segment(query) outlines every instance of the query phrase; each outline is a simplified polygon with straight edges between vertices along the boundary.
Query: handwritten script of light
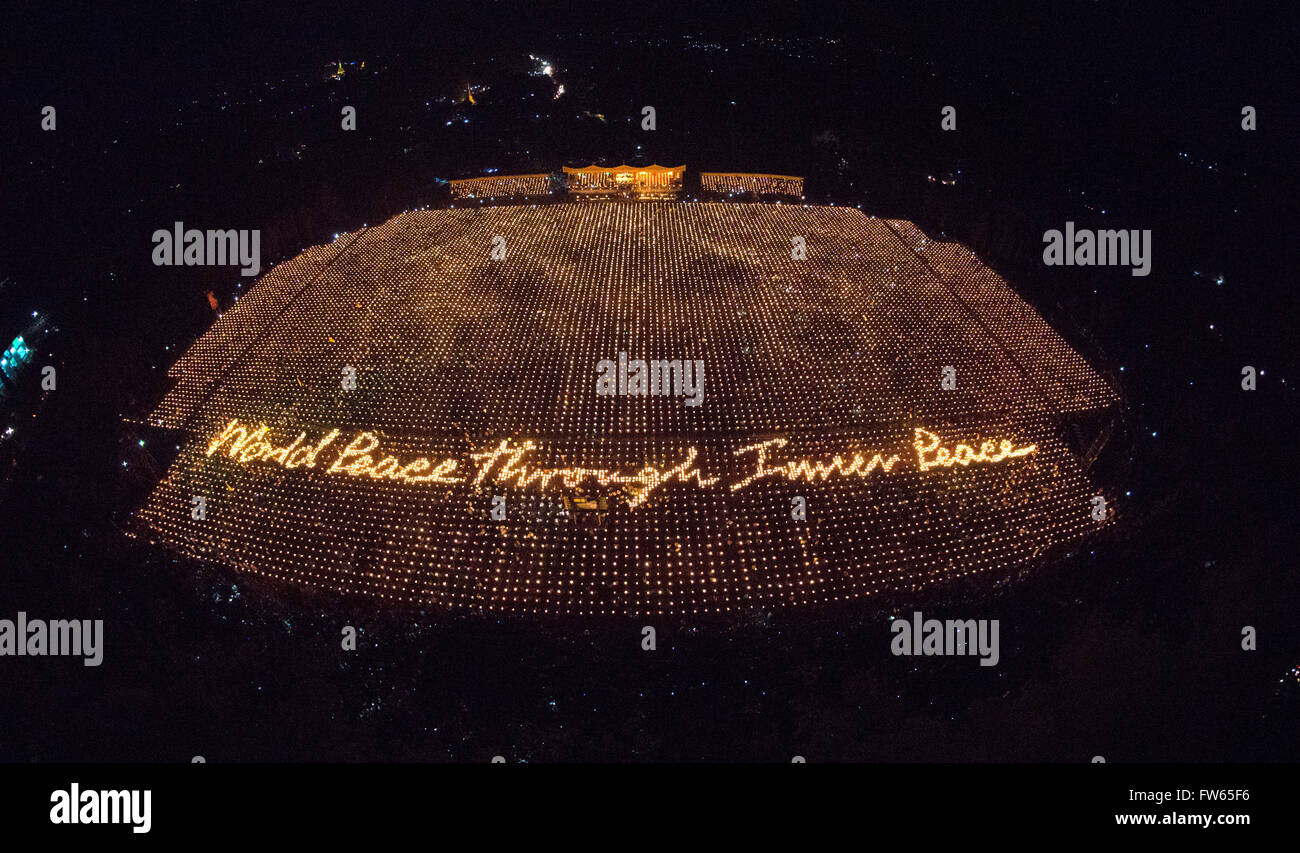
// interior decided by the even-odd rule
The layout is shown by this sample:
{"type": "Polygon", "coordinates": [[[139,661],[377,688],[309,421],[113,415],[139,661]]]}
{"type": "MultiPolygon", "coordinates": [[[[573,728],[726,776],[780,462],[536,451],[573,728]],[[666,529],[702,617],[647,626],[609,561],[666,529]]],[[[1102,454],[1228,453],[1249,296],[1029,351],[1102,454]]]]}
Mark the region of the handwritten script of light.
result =
{"type": "MultiPolygon", "coordinates": [[[[410,484],[429,483],[480,486],[490,483],[522,490],[535,487],[539,492],[574,491],[596,484],[602,487],[620,487],[626,495],[629,508],[635,509],[656,492],[672,482],[691,483],[698,487],[716,486],[723,478],[706,474],[696,465],[701,453],[695,447],[684,448],[677,464],[663,467],[649,464],[634,470],[588,467],[543,467],[528,458],[539,446],[531,440],[502,439],[496,446],[470,453],[467,458],[423,456],[405,459],[382,452],[382,440],[375,432],[359,431],[344,444],[340,442],[341,430],[333,429],[312,443],[304,431],[287,444],[276,446],[266,425],[254,428],[233,418],[209,443],[206,456],[220,454],[241,464],[270,463],[287,469],[320,467],[324,474],[397,481],[410,484]]],[[[789,443],[783,438],[774,438],[737,448],[733,455],[748,459],[752,473],[726,486],[733,493],[767,477],[818,484],[832,478],[865,478],[876,472],[892,473],[903,457],[848,449],[829,458],[773,459],[773,454],[789,443]]],[[[965,443],[946,448],[940,434],[915,427],[912,445],[917,470],[993,464],[1036,453],[1037,445],[1016,446],[1010,439],[983,440],[977,449],[965,443]]]]}

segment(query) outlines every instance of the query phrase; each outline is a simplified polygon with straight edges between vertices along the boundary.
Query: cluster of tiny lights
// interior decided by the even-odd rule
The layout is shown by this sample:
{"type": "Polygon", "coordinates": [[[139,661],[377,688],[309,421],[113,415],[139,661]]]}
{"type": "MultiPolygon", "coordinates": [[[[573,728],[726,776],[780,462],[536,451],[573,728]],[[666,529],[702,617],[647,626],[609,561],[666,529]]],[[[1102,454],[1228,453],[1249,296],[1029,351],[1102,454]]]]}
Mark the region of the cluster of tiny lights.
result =
{"type": "Polygon", "coordinates": [[[731,195],[755,194],[764,195],[784,195],[802,199],[803,195],[803,178],[795,176],[772,175],[751,173],[722,173],[700,172],[700,182],[702,191],[731,195]]]}
{"type": "Polygon", "coordinates": [[[151,416],[152,423],[188,433],[178,457],[140,511],[138,533],[181,552],[289,583],[376,597],[397,604],[539,614],[701,614],[849,600],[896,591],[914,592],[974,576],[1003,581],[1052,548],[1093,532],[1093,486],[1059,436],[1062,415],[1115,405],[1113,390],[1006,283],[960,245],[931,241],[908,222],[877,219],[852,208],[794,205],[607,202],[411,211],[305,252],[264,275],[168,372],[176,382],[151,416]],[[598,394],[599,362],[628,357],[703,361],[702,405],[686,405],[682,397],[598,394]],[[806,519],[791,518],[796,496],[806,502],[806,519]],[[505,519],[493,518],[494,496],[504,496],[505,519]],[[193,497],[205,497],[204,518],[195,519],[193,497]],[[946,367],[954,367],[956,388],[943,389],[946,367]]]}
{"type": "Polygon", "coordinates": [[[539,174],[494,176],[454,180],[449,181],[450,193],[453,198],[480,198],[541,196],[550,195],[552,191],[549,173],[539,174]]]}

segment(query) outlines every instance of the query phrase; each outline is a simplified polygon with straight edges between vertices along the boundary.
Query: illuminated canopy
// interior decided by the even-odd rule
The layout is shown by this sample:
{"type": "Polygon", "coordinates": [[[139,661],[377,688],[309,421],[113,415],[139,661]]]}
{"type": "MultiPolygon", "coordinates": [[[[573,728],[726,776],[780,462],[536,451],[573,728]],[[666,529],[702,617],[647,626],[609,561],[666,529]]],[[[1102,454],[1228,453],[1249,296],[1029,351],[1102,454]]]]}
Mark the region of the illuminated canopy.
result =
{"type": "Polygon", "coordinates": [[[571,193],[582,194],[605,194],[628,190],[640,195],[675,193],[681,189],[685,166],[665,167],[654,165],[638,167],[624,165],[609,167],[592,165],[584,168],[562,167],[568,178],[568,188],[571,193]]]}
{"type": "Polygon", "coordinates": [[[876,219],[851,208],[723,203],[569,204],[412,211],[308,251],[272,269],[171,367],[172,387],[149,418],[152,424],[185,431],[179,455],[139,512],[135,533],[169,548],[287,584],[363,594],[394,604],[542,614],[699,614],[915,593],[966,579],[995,584],[1096,529],[1092,483],[1061,437],[1067,419],[1115,405],[1112,389],[1002,279],[959,244],[935,242],[906,221],[876,219]],[[690,407],[675,397],[600,395],[597,365],[624,352],[646,359],[692,359],[704,363],[704,403],[690,407]],[[504,238],[504,259],[490,254],[497,236],[504,238]],[[205,497],[206,515],[195,518],[194,497],[205,497]]]}

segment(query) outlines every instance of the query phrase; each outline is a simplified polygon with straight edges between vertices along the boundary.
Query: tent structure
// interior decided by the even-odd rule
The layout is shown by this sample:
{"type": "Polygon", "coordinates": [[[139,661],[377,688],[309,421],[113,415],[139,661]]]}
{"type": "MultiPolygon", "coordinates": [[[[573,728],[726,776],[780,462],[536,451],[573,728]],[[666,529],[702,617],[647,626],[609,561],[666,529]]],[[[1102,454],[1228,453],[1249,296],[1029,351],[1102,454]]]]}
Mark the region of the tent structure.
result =
{"type": "Polygon", "coordinates": [[[609,167],[593,165],[582,168],[562,167],[567,178],[569,192],[580,195],[603,195],[625,193],[640,196],[675,194],[681,190],[686,166],[668,167],[653,165],[640,167],[624,165],[609,167]]]}

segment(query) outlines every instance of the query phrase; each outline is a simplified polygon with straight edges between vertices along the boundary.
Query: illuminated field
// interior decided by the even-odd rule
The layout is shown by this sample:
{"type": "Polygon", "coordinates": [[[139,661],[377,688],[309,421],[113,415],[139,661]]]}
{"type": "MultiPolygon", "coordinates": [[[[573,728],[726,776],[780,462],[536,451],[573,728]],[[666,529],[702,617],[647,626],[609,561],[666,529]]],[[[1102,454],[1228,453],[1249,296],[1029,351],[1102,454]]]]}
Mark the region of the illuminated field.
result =
{"type": "Polygon", "coordinates": [[[375,595],[398,603],[535,613],[702,613],[849,599],[980,576],[990,583],[1012,576],[1050,548],[1094,531],[1091,484],[1059,436],[1062,419],[1114,403],[1111,389],[1003,281],[959,245],[930,242],[909,223],[871,218],[854,209],[785,205],[586,203],[412,212],[306,252],[268,273],[171,368],[175,385],[152,414],[153,424],[187,431],[191,438],[139,513],[141,535],[189,554],[290,583],[375,595]],[[632,359],[696,360],[705,363],[702,405],[686,405],[682,397],[599,395],[597,365],[624,352],[632,359]],[[944,367],[956,368],[956,389],[941,388],[944,367]],[[806,521],[791,518],[796,496],[806,502],[806,521]],[[505,519],[491,517],[494,496],[504,496],[505,519]],[[806,243],[806,259],[791,257],[796,236],[806,243]],[[504,237],[505,259],[490,258],[497,237],[504,237]],[[194,519],[195,496],[205,498],[206,518],[194,519]],[[355,390],[344,389],[345,368],[355,368],[355,390]]]}

